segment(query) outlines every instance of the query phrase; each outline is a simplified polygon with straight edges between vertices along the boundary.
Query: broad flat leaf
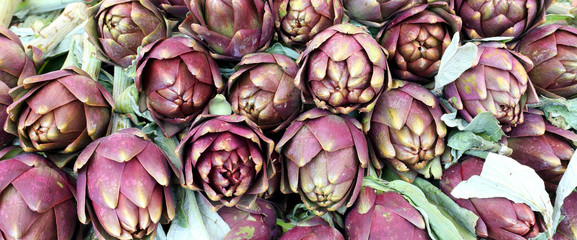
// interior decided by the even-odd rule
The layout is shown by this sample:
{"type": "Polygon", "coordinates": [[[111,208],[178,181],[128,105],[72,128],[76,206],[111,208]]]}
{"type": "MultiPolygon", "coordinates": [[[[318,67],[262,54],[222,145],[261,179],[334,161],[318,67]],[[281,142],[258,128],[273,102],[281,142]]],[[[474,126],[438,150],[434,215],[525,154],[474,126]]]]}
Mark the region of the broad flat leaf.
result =
{"type": "Polygon", "coordinates": [[[455,187],[451,193],[454,197],[463,199],[474,198],[486,198],[503,197],[508,199],[517,203],[525,203],[533,210],[541,213],[547,228],[547,233],[548,237],[552,237],[553,221],[553,207],[544,186],[544,182],[536,173],[532,168],[521,164],[511,158],[497,154],[489,153],[486,159],[480,176],[472,176],[469,180],[461,182],[455,187]]]}
{"type": "Polygon", "coordinates": [[[556,195],[554,211],[553,217],[555,230],[561,220],[561,208],[563,204],[564,200],[577,186],[577,150],[571,158],[566,170],[559,183],[558,187],[556,191],[556,195]]]}
{"type": "Polygon", "coordinates": [[[476,59],[478,48],[474,43],[467,43],[459,47],[460,38],[459,37],[459,33],[455,33],[450,44],[445,51],[442,57],[438,73],[435,77],[435,86],[432,92],[437,96],[441,96],[443,91],[444,86],[456,80],[462,73],[471,68],[476,59]]]}

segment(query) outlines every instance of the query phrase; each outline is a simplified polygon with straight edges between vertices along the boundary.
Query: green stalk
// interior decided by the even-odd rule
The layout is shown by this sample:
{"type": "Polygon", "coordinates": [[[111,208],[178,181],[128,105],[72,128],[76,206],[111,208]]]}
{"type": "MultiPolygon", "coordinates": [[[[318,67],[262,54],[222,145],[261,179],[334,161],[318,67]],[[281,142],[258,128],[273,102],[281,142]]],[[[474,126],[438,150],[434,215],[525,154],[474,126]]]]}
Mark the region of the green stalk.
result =
{"type": "MultiPolygon", "coordinates": [[[[124,69],[118,66],[114,66],[114,70],[113,91],[112,96],[116,106],[118,100],[119,101],[123,92],[129,87],[132,82],[132,80],[127,73],[128,69],[124,69]]],[[[131,127],[130,119],[120,115],[118,112],[115,112],[113,117],[112,124],[112,133],[117,132],[123,129],[131,127]]]]}
{"type": "Polygon", "coordinates": [[[79,64],[78,60],[79,60],[76,52],[74,51],[79,44],[82,44],[82,36],[80,35],[75,35],[71,37],[71,39],[70,50],[61,68],[62,69],[73,66],[77,66],[79,64]]]}
{"type": "Polygon", "coordinates": [[[91,76],[93,80],[97,81],[99,76],[101,66],[101,62],[100,60],[96,58],[97,52],[97,50],[95,46],[89,41],[86,32],[83,37],[83,48],[82,69],[86,72],[91,76]]]}
{"type": "MultiPolygon", "coordinates": [[[[27,11],[27,14],[32,14],[36,15],[39,14],[53,11],[65,8],[68,4],[76,2],[82,2],[82,0],[28,0],[24,1],[18,0],[19,3],[15,9],[15,12],[27,11]]],[[[1,1],[7,1],[3,0],[1,1]]]]}
{"type": "Polygon", "coordinates": [[[16,10],[16,8],[21,2],[21,0],[1,0],[0,3],[0,25],[8,28],[10,24],[12,18],[16,10]]]}

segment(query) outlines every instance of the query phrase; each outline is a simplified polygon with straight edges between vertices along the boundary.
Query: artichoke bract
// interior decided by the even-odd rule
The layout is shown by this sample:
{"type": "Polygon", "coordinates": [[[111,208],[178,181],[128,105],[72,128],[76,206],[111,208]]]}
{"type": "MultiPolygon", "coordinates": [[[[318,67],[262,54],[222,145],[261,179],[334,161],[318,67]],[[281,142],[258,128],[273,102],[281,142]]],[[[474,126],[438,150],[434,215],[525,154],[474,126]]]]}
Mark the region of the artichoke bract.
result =
{"type": "Polygon", "coordinates": [[[361,191],[360,195],[355,205],[346,216],[345,224],[347,238],[353,240],[360,240],[379,239],[385,237],[388,239],[398,239],[425,240],[430,239],[425,229],[426,225],[424,219],[418,210],[413,207],[403,196],[395,192],[380,192],[368,187],[364,187],[361,191]]]}
{"type": "Polygon", "coordinates": [[[540,218],[536,218],[535,214],[528,205],[521,203],[516,203],[504,198],[486,198],[456,199],[452,197],[451,192],[460,182],[465,181],[474,175],[480,175],[483,167],[484,162],[481,158],[470,156],[466,156],[460,160],[460,162],[446,169],[440,182],[440,187],[443,192],[451,197],[458,205],[471,211],[476,214],[479,218],[476,224],[476,234],[480,237],[494,239],[526,239],[534,237],[544,230],[539,228],[544,224],[539,223],[540,218]]]}
{"type": "Polygon", "coordinates": [[[479,44],[477,57],[472,67],[466,71],[455,81],[444,87],[444,96],[458,111],[461,117],[470,122],[478,114],[482,112],[490,112],[501,124],[504,130],[508,131],[513,127],[523,122],[523,112],[527,103],[537,103],[538,99],[534,88],[528,77],[527,73],[533,66],[531,60],[524,56],[513,51],[506,49],[503,44],[495,43],[485,43],[480,45],[479,44]]]}
{"type": "Polygon", "coordinates": [[[186,3],[190,10],[190,14],[179,27],[181,32],[197,39],[208,46],[214,58],[226,60],[240,60],[244,55],[266,49],[274,35],[274,18],[268,1],[260,0],[242,0],[238,1],[228,0],[186,0],[186,3]]]}
{"type": "Polygon", "coordinates": [[[464,32],[470,39],[477,39],[493,37],[512,37],[517,38],[530,29],[544,21],[546,11],[552,2],[552,0],[520,0],[504,1],[482,0],[451,0],[451,3],[454,7],[456,14],[462,18],[464,32]]]}
{"type": "Polygon", "coordinates": [[[394,77],[402,80],[415,82],[423,84],[433,81],[439,69],[442,55],[451,42],[452,36],[456,33],[460,32],[462,24],[460,17],[456,16],[446,2],[437,2],[413,7],[401,13],[390,20],[380,32],[379,42],[389,53],[388,59],[391,72],[394,77]]]}
{"type": "Polygon", "coordinates": [[[280,240],[322,240],[326,239],[335,240],[343,240],[345,239],[342,234],[335,228],[329,225],[325,220],[317,216],[313,217],[300,222],[294,227],[289,230],[283,234],[280,240]]]}
{"type": "Polygon", "coordinates": [[[131,65],[137,54],[137,51],[140,46],[144,46],[169,35],[168,23],[156,6],[147,0],[105,0],[93,7],[94,15],[88,18],[85,28],[90,40],[99,51],[101,59],[108,62],[125,68],[131,65]]]}
{"type": "Polygon", "coordinates": [[[577,56],[577,28],[569,26],[557,24],[553,24],[534,29],[526,34],[517,44],[515,49],[531,59],[535,66],[528,74],[536,89],[542,94],[547,93],[556,97],[571,97],[577,94],[577,56]]]}
{"type": "Polygon", "coordinates": [[[238,69],[234,74],[229,77],[228,88],[229,93],[228,100],[232,107],[233,112],[247,117],[258,125],[263,130],[277,132],[285,128],[298,114],[302,107],[300,96],[300,91],[294,84],[294,80],[298,67],[295,62],[288,57],[280,54],[266,53],[256,53],[244,56],[239,64],[237,65],[238,69]]]}
{"type": "Polygon", "coordinates": [[[185,19],[189,11],[187,6],[186,5],[185,0],[151,0],[152,3],[156,5],[159,9],[163,10],[168,16],[173,17],[179,19],[185,19]]]}
{"type": "Polygon", "coordinates": [[[328,211],[335,211],[342,207],[349,207],[353,205],[361,189],[361,185],[369,160],[367,141],[361,129],[361,124],[355,119],[347,115],[336,115],[324,110],[316,108],[304,113],[297,117],[287,129],[277,146],[277,150],[281,155],[282,161],[284,161],[281,183],[281,191],[286,194],[293,193],[298,193],[307,208],[319,216],[328,211]]]}
{"type": "Polygon", "coordinates": [[[340,24],[331,27],[320,33],[313,38],[299,57],[297,63],[301,66],[295,79],[295,85],[302,91],[303,99],[308,103],[314,102],[320,109],[327,109],[334,113],[347,114],[355,110],[363,112],[369,111],[374,106],[375,101],[382,92],[389,88],[391,81],[390,73],[387,64],[387,52],[363,28],[348,24],[340,24]]]}
{"type": "Polygon", "coordinates": [[[274,149],[274,142],[263,134],[254,123],[244,116],[236,115],[200,115],[195,121],[187,134],[182,140],[176,151],[184,170],[184,176],[180,183],[185,187],[194,190],[199,190],[210,202],[214,208],[218,209],[223,206],[230,207],[238,206],[245,208],[251,208],[255,202],[257,196],[266,192],[269,186],[269,178],[273,175],[274,169],[271,163],[271,155],[274,149]]]}
{"type": "Polygon", "coordinates": [[[30,152],[43,151],[63,153],[72,153],[81,150],[92,141],[105,135],[110,124],[113,102],[110,93],[101,85],[90,77],[86,72],[74,67],[70,67],[65,69],[23,79],[23,84],[13,89],[11,93],[15,100],[7,109],[8,117],[5,126],[6,131],[19,137],[21,146],[24,151],[30,152]]]}
{"type": "Polygon", "coordinates": [[[554,193],[560,180],[563,175],[570,160],[575,150],[573,143],[577,141],[577,134],[569,130],[565,130],[554,126],[550,123],[539,113],[525,113],[525,122],[514,128],[508,133],[507,142],[507,146],[513,150],[510,157],[522,164],[533,168],[544,181],[547,191],[554,193]]]}
{"type": "Polygon", "coordinates": [[[139,99],[140,111],[149,110],[154,121],[159,125],[166,136],[171,137],[190,125],[196,116],[204,110],[210,100],[223,89],[223,84],[218,66],[204,47],[194,39],[183,37],[175,37],[157,41],[142,48],[138,58],[135,82],[138,90],[143,93],[139,99]]]}
{"type": "Polygon", "coordinates": [[[33,60],[27,55],[23,46],[18,36],[8,29],[3,26],[0,26],[0,46],[2,46],[2,54],[0,54],[0,81],[6,84],[8,87],[13,88],[25,78],[36,74],[36,69],[33,60]]]}
{"type": "Polygon", "coordinates": [[[230,230],[222,240],[257,239],[277,239],[280,234],[280,230],[276,223],[276,218],[277,216],[274,205],[270,202],[259,198],[257,198],[253,207],[246,209],[241,209],[234,207],[224,207],[218,210],[219,216],[230,226],[230,230]]]}
{"type": "Polygon", "coordinates": [[[304,46],[316,35],[331,26],[341,23],[343,13],[342,0],[330,0],[326,1],[320,0],[273,0],[273,9],[275,16],[275,28],[280,39],[285,43],[292,46],[304,46]]]}
{"type": "Polygon", "coordinates": [[[561,213],[564,217],[559,224],[556,230],[556,232],[553,238],[555,240],[570,240],[577,239],[577,192],[573,191],[572,193],[567,196],[564,200],[563,205],[561,209],[561,213]]]}
{"type": "Polygon", "coordinates": [[[382,27],[390,17],[397,13],[410,8],[414,6],[426,3],[426,0],[343,0],[345,12],[350,18],[360,22],[365,25],[375,27],[382,27]]]}
{"type": "Polygon", "coordinates": [[[3,127],[5,124],[8,118],[8,114],[6,110],[7,110],[8,106],[13,103],[13,100],[9,93],[10,89],[4,82],[0,81],[0,127],[2,127],[0,130],[0,147],[11,143],[12,139],[16,136],[5,131],[3,127]]]}
{"type": "Polygon", "coordinates": [[[445,138],[447,131],[446,125],[440,120],[443,113],[439,100],[428,90],[420,85],[414,83],[397,81],[393,89],[383,94],[377,101],[375,108],[364,116],[364,128],[371,143],[376,156],[373,160],[373,165],[378,169],[382,169],[386,161],[393,169],[403,180],[412,182],[415,178],[433,159],[441,156],[445,149],[445,138]]]}
{"type": "Polygon", "coordinates": [[[93,142],[82,151],[74,165],[74,171],[78,174],[77,185],[78,206],[77,210],[80,221],[86,225],[90,220],[98,234],[106,238],[127,239],[140,238],[154,234],[161,220],[173,220],[175,213],[175,204],[170,188],[171,173],[176,170],[168,158],[161,149],[148,139],[142,131],[134,128],[129,128],[99,139],[93,142]]]}
{"type": "MultiPolygon", "coordinates": [[[[73,181],[67,174],[39,155],[31,153],[24,153],[9,159],[0,161],[0,239],[49,239],[68,240],[72,239],[79,223],[76,213],[76,191],[73,181]]],[[[0,152],[0,156],[5,156],[7,148],[0,152]]]]}

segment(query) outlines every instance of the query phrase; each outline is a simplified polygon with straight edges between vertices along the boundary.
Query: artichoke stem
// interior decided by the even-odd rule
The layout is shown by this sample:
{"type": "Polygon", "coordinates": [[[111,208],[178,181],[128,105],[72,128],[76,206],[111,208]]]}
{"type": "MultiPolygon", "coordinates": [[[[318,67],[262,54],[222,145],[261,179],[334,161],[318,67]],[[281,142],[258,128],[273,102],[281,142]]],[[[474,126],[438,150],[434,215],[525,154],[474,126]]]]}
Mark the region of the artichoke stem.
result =
{"type": "MultiPolygon", "coordinates": [[[[77,66],[80,64],[78,59],[76,59],[76,52],[72,50],[70,51],[69,51],[67,56],[61,68],[62,69],[73,66],[77,66]]],[[[82,36],[80,35],[74,35],[71,37],[70,48],[71,49],[75,49],[77,45],[82,44],[82,36]]]]}
{"type": "MultiPolygon", "coordinates": [[[[115,109],[117,108],[117,104],[121,102],[121,98],[122,94],[133,82],[128,73],[127,74],[128,69],[125,69],[119,66],[115,66],[114,69],[113,92],[112,93],[113,100],[115,104],[115,109]]],[[[113,117],[112,124],[112,133],[117,132],[123,129],[131,127],[131,123],[129,119],[123,116],[119,113],[115,112],[113,117]]]]}
{"type": "Polygon", "coordinates": [[[0,2],[0,25],[1,25],[8,28],[10,24],[12,17],[15,12],[17,7],[21,2],[21,0],[3,0],[1,1],[0,2]]]}
{"type": "Polygon", "coordinates": [[[45,56],[49,53],[71,32],[78,26],[85,21],[88,15],[87,10],[88,8],[86,4],[82,3],[71,3],[63,10],[62,14],[58,17],[49,25],[39,31],[39,37],[29,43],[28,46],[32,46],[41,50],[45,56]]]}
{"type": "Polygon", "coordinates": [[[550,14],[558,14],[562,15],[563,14],[572,14],[573,8],[568,4],[563,3],[559,2],[556,2],[552,4],[551,5],[547,10],[547,13],[550,14]]]}
{"type": "Polygon", "coordinates": [[[88,37],[86,33],[83,36],[83,50],[82,69],[86,72],[97,82],[100,71],[101,65],[101,61],[96,58],[96,48],[88,39],[88,37]]]}
{"type": "MultiPolygon", "coordinates": [[[[26,10],[28,15],[35,15],[53,11],[65,8],[68,4],[76,2],[82,2],[82,0],[27,0],[23,1],[19,0],[17,0],[21,3],[17,5],[15,12],[18,12],[26,10]]],[[[84,2],[89,2],[88,0],[84,2]]],[[[12,1],[14,0],[7,0],[12,1]]],[[[1,1],[7,1],[3,0],[1,1]]]]}

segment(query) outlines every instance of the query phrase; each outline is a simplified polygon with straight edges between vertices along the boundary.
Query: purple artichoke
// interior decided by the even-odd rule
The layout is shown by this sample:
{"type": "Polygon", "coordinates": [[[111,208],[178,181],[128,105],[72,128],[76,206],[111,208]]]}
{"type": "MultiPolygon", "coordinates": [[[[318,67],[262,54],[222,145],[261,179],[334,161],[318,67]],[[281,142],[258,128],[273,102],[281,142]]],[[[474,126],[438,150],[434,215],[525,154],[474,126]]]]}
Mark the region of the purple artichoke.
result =
{"type": "Polygon", "coordinates": [[[166,136],[171,137],[190,125],[196,116],[202,113],[210,100],[223,89],[223,84],[218,66],[210,56],[207,50],[194,39],[183,37],[175,37],[157,41],[142,48],[137,61],[136,82],[137,89],[144,94],[140,99],[140,107],[141,111],[148,109],[155,122],[159,125],[166,136]]]}
{"type": "Polygon", "coordinates": [[[366,187],[361,190],[359,198],[354,206],[347,215],[345,222],[348,239],[355,240],[361,240],[378,239],[386,237],[388,239],[400,239],[423,240],[430,239],[425,229],[425,222],[420,212],[413,207],[403,196],[395,192],[385,192],[377,193],[377,191],[371,188],[366,187]]]}
{"type": "Polygon", "coordinates": [[[507,49],[502,44],[496,43],[487,43],[479,45],[477,57],[472,67],[466,71],[455,81],[446,86],[444,90],[445,97],[458,111],[461,117],[470,122],[477,114],[484,112],[489,112],[495,116],[497,120],[501,123],[505,131],[523,122],[523,113],[526,103],[534,103],[538,102],[537,96],[526,72],[532,68],[532,63],[527,57],[507,49]]]}
{"type": "Polygon", "coordinates": [[[384,94],[378,99],[375,108],[364,117],[365,130],[372,143],[376,156],[373,160],[374,166],[378,169],[383,169],[385,160],[403,180],[412,182],[420,171],[425,169],[429,162],[442,155],[445,149],[445,142],[444,138],[447,132],[445,124],[441,121],[442,111],[439,101],[430,91],[418,84],[406,82],[395,82],[398,86],[384,94]]]}
{"type": "Polygon", "coordinates": [[[389,53],[388,59],[390,63],[390,67],[393,77],[408,81],[416,82],[424,84],[433,81],[439,69],[442,56],[445,50],[449,45],[454,34],[460,32],[462,23],[460,17],[456,16],[446,2],[436,2],[417,6],[409,9],[392,18],[380,32],[379,42],[389,53]]]}
{"type": "Polygon", "coordinates": [[[161,219],[172,220],[175,214],[175,207],[173,198],[170,188],[170,181],[172,173],[175,169],[168,158],[161,149],[148,139],[142,131],[134,128],[129,128],[94,141],[82,151],[74,166],[74,170],[78,175],[77,183],[78,195],[78,214],[80,221],[86,224],[91,220],[98,234],[106,238],[127,239],[140,238],[154,234],[161,219]]]}
{"type": "Polygon", "coordinates": [[[185,0],[151,0],[152,3],[165,12],[168,16],[173,17],[179,19],[184,19],[186,18],[189,11],[187,6],[186,5],[185,0]]]}
{"type": "Polygon", "coordinates": [[[184,33],[199,40],[208,46],[214,58],[228,60],[240,60],[244,55],[262,50],[267,48],[274,34],[274,19],[268,1],[260,0],[241,0],[237,1],[227,0],[186,0],[191,13],[180,26],[179,29],[184,33]]]}
{"type": "Polygon", "coordinates": [[[572,240],[577,239],[577,192],[574,191],[569,195],[565,199],[561,208],[561,212],[564,217],[560,223],[557,228],[556,233],[553,238],[555,240],[572,240]]]}
{"type": "Polygon", "coordinates": [[[27,55],[23,46],[18,36],[3,26],[0,26],[0,45],[3,51],[0,55],[0,81],[4,83],[9,87],[12,88],[16,86],[25,78],[36,74],[35,64],[31,58],[27,55]]]}
{"type": "MultiPolygon", "coordinates": [[[[25,152],[10,159],[0,161],[0,239],[39,239],[46,240],[50,239],[65,240],[71,240],[79,224],[76,212],[76,191],[73,181],[67,174],[39,155],[25,152]]],[[[5,156],[7,149],[0,151],[0,155],[5,156]]]]}
{"type": "Polygon", "coordinates": [[[573,142],[577,142],[577,134],[571,131],[558,128],[549,123],[541,114],[535,114],[525,113],[525,119],[524,123],[517,126],[508,133],[507,144],[513,151],[511,157],[520,163],[534,169],[545,182],[546,188],[549,192],[555,192],[558,184],[574,152],[574,147],[573,142]]]}
{"type": "Polygon", "coordinates": [[[343,13],[342,0],[329,0],[325,1],[319,0],[273,0],[273,9],[275,16],[275,27],[280,39],[285,43],[292,46],[304,46],[316,35],[331,26],[341,23],[343,13]]]}
{"type": "Polygon", "coordinates": [[[577,94],[577,70],[576,66],[577,56],[577,28],[570,26],[554,24],[537,28],[531,31],[524,36],[516,46],[516,50],[530,58],[533,62],[535,66],[528,74],[530,79],[540,93],[547,93],[556,97],[571,97],[577,94]]]}
{"type": "Polygon", "coordinates": [[[282,235],[281,240],[322,240],[326,239],[335,240],[344,240],[343,236],[336,228],[332,227],[324,220],[321,217],[315,216],[311,218],[300,222],[296,226],[292,228],[282,235]]]}
{"type": "Polygon", "coordinates": [[[512,37],[517,38],[530,29],[544,21],[546,10],[553,0],[516,0],[504,1],[482,0],[452,0],[451,3],[454,7],[456,14],[462,18],[464,31],[467,36],[472,39],[476,39],[492,37],[512,37]]]}
{"type": "Polygon", "coordinates": [[[349,207],[353,205],[361,189],[361,184],[369,161],[367,141],[361,129],[360,122],[347,115],[336,115],[324,110],[316,108],[299,115],[287,129],[277,146],[277,150],[281,155],[284,166],[283,176],[281,182],[281,191],[286,194],[291,193],[298,193],[307,208],[316,214],[321,215],[328,211],[335,211],[341,207],[349,207]]]}
{"type": "Polygon", "coordinates": [[[349,17],[364,24],[364,25],[376,27],[381,27],[386,24],[386,21],[395,14],[407,9],[409,9],[417,5],[427,3],[427,0],[343,0],[345,12],[349,17]]]}
{"type": "Polygon", "coordinates": [[[248,54],[242,58],[241,62],[237,65],[238,69],[229,79],[228,86],[229,95],[228,100],[231,103],[233,112],[245,116],[255,123],[262,129],[277,132],[284,128],[295,118],[302,108],[299,89],[294,86],[294,78],[298,69],[295,62],[286,56],[280,54],[264,53],[248,54]]]}
{"type": "Polygon", "coordinates": [[[308,103],[314,102],[317,107],[329,110],[334,113],[347,114],[357,109],[362,112],[366,112],[373,108],[377,97],[390,86],[391,79],[387,64],[387,53],[363,28],[348,24],[340,24],[331,27],[316,35],[299,57],[297,63],[301,66],[295,79],[295,84],[302,92],[304,100],[308,103]]]}
{"type": "Polygon", "coordinates": [[[276,217],[277,217],[274,205],[270,202],[259,198],[257,198],[253,207],[246,209],[241,209],[234,207],[224,207],[218,210],[218,213],[223,220],[228,224],[231,229],[222,240],[261,239],[277,239],[280,234],[280,230],[276,223],[276,217]]]}
{"type": "Polygon", "coordinates": [[[22,148],[27,152],[44,151],[63,153],[72,153],[81,150],[92,141],[105,135],[108,130],[113,103],[109,92],[86,73],[78,68],[71,67],[65,69],[24,79],[22,84],[11,91],[16,100],[7,109],[9,117],[5,125],[6,131],[19,137],[22,148]]]}
{"type": "Polygon", "coordinates": [[[274,169],[271,163],[271,156],[274,146],[274,142],[263,135],[262,131],[251,121],[247,117],[236,115],[217,116],[211,115],[200,115],[195,121],[187,135],[183,138],[177,149],[177,153],[184,167],[184,178],[183,187],[200,191],[211,203],[217,209],[224,205],[228,207],[239,206],[245,208],[251,208],[257,196],[266,192],[269,186],[269,178],[274,174],[274,169]]]}
{"type": "Polygon", "coordinates": [[[454,199],[450,193],[460,182],[468,180],[472,175],[480,175],[483,167],[483,159],[471,156],[466,156],[458,163],[446,169],[440,182],[440,186],[441,190],[452,198],[458,205],[471,211],[476,214],[479,218],[476,225],[476,232],[479,237],[494,239],[516,239],[523,240],[537,236],[540,231],[544,231],[544,229],[540,229],[541,224],[535,214],[528,205],[521,203],[516,203],[504,198],[488,198],[454,199]]]}
{"type": "Polygon", "coordinates": [[[88,19],[85,28],[90,40],[97,48],[102,55],[101,58],[108,62],[125,68],[131,65],[137,54],[137,50],[140,46],[144,46],[157,40],[168,36],[170,30],[166,20],[157,8],[148,0],[105,0],[93,7],[94,15],[88,19]]]}

